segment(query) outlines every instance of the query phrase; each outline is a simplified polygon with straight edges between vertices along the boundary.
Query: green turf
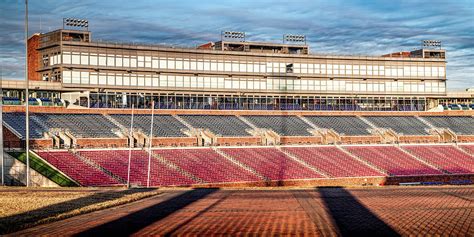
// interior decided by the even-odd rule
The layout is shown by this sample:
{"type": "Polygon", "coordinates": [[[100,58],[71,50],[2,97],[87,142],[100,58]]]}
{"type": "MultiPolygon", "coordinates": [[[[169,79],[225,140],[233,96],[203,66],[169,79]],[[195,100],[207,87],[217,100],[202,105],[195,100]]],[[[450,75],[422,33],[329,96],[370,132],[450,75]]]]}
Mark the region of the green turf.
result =
{"type": "MultiPolygon", "coordinates": [[[[65,176],[38,157],[30,152],[30,167],[34,170],[51,180],[57,184],[62,187],[70,187],[79,186],[73,181],[65,176]]],[[[26,152],[9,152],[10,156],[11,155],[23,163],[26,163],[26,152]]]]}

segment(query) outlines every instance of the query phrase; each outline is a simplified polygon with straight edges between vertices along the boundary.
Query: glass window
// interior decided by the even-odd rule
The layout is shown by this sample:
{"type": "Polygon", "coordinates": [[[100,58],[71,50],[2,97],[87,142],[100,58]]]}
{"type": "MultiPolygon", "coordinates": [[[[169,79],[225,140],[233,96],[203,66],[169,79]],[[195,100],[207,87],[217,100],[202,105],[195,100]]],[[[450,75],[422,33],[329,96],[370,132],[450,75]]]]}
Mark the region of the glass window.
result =
{"type": "Polygon", "coordinates": [[[106,66],[107,64],[107,60],[106,55],[102,54],[99,54],[99,66],[106,66]]]}
{"type": "Polygon", "coordinates": [[[123,67],[127,67],[126,68],[130,67],[130,58],[128,56],[124,56],[123,61],[123,67]]]}
{"type": "Polygon", "coordinates": [[[107,75],[104,73],[100,73],[99,76],[99,82],[98,84],[102,85],[106,85],[107,83],[107,75]]]}
{"type": "Polygon", "coordinates": [[[98,64],[98,59],[97,54],[90,54],[89,63],[89,64],[93,66],[97,66],[98,64]]]}
{"type": "Polygon", "coordinates": [[[89,57],[88,53],[81,53],[81,65],[89,65],[89,57]]]}
{"type": "Polygon", "coordinates": [[[119,67],[123,67],[123,59],[121,55],[117,55],[116,58],[116,66],[119,67]]]}
{"type": "Polygon", "coordinates": [[[183,63],[183,69],[185,70],[189,70],[190,68],[190,61],[188,60],[184,60],[183,63]]]}
{"type": "Polygon", "coordinates": [[[150,56],[145,56],[145,67],[147,68],[151,68],[152,66],[152,60],[150,56]]]}
{"type": "Polygon", "coordinates": [[[91,73],[90,76],[90,84],[93,85],[97,85],[98,83],[98,77],[97,73],[91,73]]]}
{"type": "Polygon", "coordinates": [[[72,64],[79,65],[80,63],[80,55],[77,53],[72,53],[72,64]]]}
{"type": "Polygon", "coordinates": [[[130,86],[137,86],[138,84],[137,75],[135,74],[130,74],[130,86]]]}
{"type": "Polygon", "coordinates": [[[143,75],[138,75],[137,80],[138,83],[136,84],[139,86],[145,86],[145,79],[143,75]]]}
{"type": "Polygon", "coordinates": [[[137,67],[137,57],[135,56],[131,56],[130,61],[130,67],[137,67]]]}
{"type": "Polygon", "coordinates": [[[150,87],[152,86],[152,76],[150,75],[145,75],[145,86],[150,87]]]}
{"type": "Polygon", "coordinates": [[[137,56],[137,67],[143,68],[144,66],[144,56],[137,56]]]}
{"type": "Polygon", "coordinates": [[[174,69],[181,70],[183,69],[183,63],[182,59],[176,59],[176,63],[175,66],[176,68],[174,69]]]}
{"type": "Polygon", "coordinates": [[[79,83],[84,84],[89,84],[89,72],[84,71],[82,72],[81,73],[81,82],[79,83]]]}
{"type": "Polygon", "coordinates": [[[210,61],[208,60],[204,60],[203,65],[203,70],[208,71],[210,70],[210,61]]]}
{"type": "Polygon", "coordinates": [[[80,71],[72,71],[72,83],[75,84],[80,84],[80,71]]]}
{"type": "Polygon", "coordinates": [[[159,76],[157,75],[153,75],[152,81],[153,79],[152,84],[152,86],[155,87],[159,87],[159,76]]]}
{"type": "Polygon", "coordinates": [[[71,53],[69,52],[63,52],[62,56],[63,58],[63,63],[66,64],[71,64],[71,53]]]}
{"type": "Polygon", "coordinates": [[[190,78],[189,76],[184,76],[183,79],[183,87],[187,88],[191,87],[190,78]]]}
{"type": "Polygon", "coordinates": [[[166,69],[167,67],[167,63],[166,58],[160,58],[159,61],[159,68],[162,69],[166,69]]]}
{"type": "Polygon", "coordinates": [[[123,84],[123,79],[122,74],[116,74],[116,78],[115,76],[116,81],[116,85],[118,86],[122,86],[123,84]]]}
{"type": "Polygon", "coordinates": [[[71,75],[71,71],[68,71],[64,70],[63,73],[63,77],[62,75],[63,81],[62,79],[63,83],[67,83],[67,84],[71,83],[72,79],[71,75]]]}
{"type": "Polygon", "coordinates": [[[115,60],[114,55],[108,55],[107,58],[107,66],[112,67],[116,66],[115,65],[115,60]]]}
{"type": "Polygon", "coordinates": [[[115,74],[113,73],[108,73],[107,76],[107,85],[115,85],[115,74]]]}
{"type": "Polygon", "coordinates": [[[124,74],[123,79],[123,85],[126,86],[130,86],[130,74],[124,74]]]}
{"type": "Polygon", "coordinates": [[[183,87],[183,76],[176,76],[176,87],[183,87]]]}

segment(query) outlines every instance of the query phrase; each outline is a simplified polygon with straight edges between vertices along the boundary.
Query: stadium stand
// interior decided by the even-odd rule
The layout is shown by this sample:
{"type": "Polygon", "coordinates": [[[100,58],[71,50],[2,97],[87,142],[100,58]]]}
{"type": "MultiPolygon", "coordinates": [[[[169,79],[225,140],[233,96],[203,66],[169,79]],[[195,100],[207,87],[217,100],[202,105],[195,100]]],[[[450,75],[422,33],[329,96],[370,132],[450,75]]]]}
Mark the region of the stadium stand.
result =
{"type": "MultiPolygon", "coordinates": [[[[26,129],[25,114],[23,113],[4,113],[3,115],[3,119],[6,124],[7,124],[19,134],[20,134],[22,138],[26,136],[26,129]]],[[[43,133],[47,131],[47,129],[45,128],[36,121],[34,119],[30,119],[30,137],[34,139],[41,138],[43,137],[43,133]]]]}
{"type": "Polygon", "coordinates": [[[389,175],[393,176],[410,175],[428,175],[443,174],[442,172],[431,167],[415,159],[401,150],[396,147],[392,146],[352,146],[343,148],[357,156],[386,171],[389,175]]]}
{"type": "Polygon", "coordinates": [[[200,128],[207,129],[214,133],[214,134],[226,137],[241,137],[248,136],[251,135],[245,131],[252,128],[235,116],[225,116],[215,115],[217,116],[209,115],[181,115],[178,117],[182,118],[194,128],[200,128]]]}
{"type": "Polygon", "coordinates": [[[416,156],[450,173],[457,174],[463,174],[474,173],[474,157],[471,156],[459,150],[453,146],[447,145],[432,145],[426,146],[422,145],[418,146],[413,146],[402,146],[402,148],[410,152],[416,156]]]}
{"type": "Polygon", "coordinates": [[[281,149],[289,152],[305,162],[332,177],[345,177],[368,176],[383,176],[384,174],[377,171],[353,158],[336,147],[329,146],[327,147],[285,147],[281,149]]]}
{"type": "Polygon", "coordinates": [[[262,175],[272,180],[280,181],[283,180],[301,179],[322,178],[321,175],[292,159],[280,151],[274,148],[222,148],[220,150],[242,163],[250,167],[262,175]]]}
{"type": "Polygon", "coordinates": [[[427,116],[422,118],[426,119],[430,124],[431,124],[435,127],[442,128],[448,128],[457,134],[461,134],[470,135],[474,134],[474,117],[470,116],[427,116]]]}
{"type": "Polygon", "coordinates": [[[474,145],[460,145],[459,147],[465,151],[471,154],[472,155],[474,155],[474,145]]]}
{"type": "Polygon", "coordinates": [[[429,127],[421,121],[415,117],[411,116],[363,116],[376,126],[382,128],[387,128],[391,129],[397,133],[403,135],[429,135],[428,131],[429,127]]]}
{"type": "Polygon", "coordinates": [[[41,151],[36,153],[49,163],[76,181],[83,186],[106,186],[115,185],[119,184],[119,182],[95,167],[93,167],[85,162],[75,155],[69,152],[65,151],[57,151],[51,152],[45,151],[41,151]]]}
{"type": "Polygon", "coordinates": [[[60,128],[71,132],[74,136],[82,138],[84,137],[93,138],[105,138],[103,137],[111,138],[118,136],[111,130],[119,128],[102,115],[96,114],[34,114],[34,116],[49,128],[60,128]]]}
{"type": "Polygon", "coordinates": [[[358,135],[370,135],[368,130],[372,127],[366,123],[362,120],[355,116],[305,116],[308,120],[319,128],[332,129],[341,135],[357,136],[358,135]]]}
{"type": "Polygon", "coordinates": [[[201,179],[207,183],[237,182],[252,181],[261,181],[257,176],[233,163],[210,148],[203,149],[171,149],[153,150],[154,153],[175,164],[181,168],[201,179]]]}
{"type": "Polygon", "coordinates": [[[260,128],[270,129],[282,136],[311,136],[311,133],[307,130],[312,128],[302,120],[295,116],[260,116],[244,116],[246,119],[257,127],[260,128]]]}
{"type": "MultiPolygon", "coordinates": [[[[80,155],[87,158],[116,175],[124,180],[127,180],[127,175],[129,151],[123,150],[118,150],[114,151],[108,150],[102,150],[98,151],[84,151],[80,152],[80,155]]],[[[155,186],[187,185],[196,183],[197,182],[188,177],[158,161],[156,158],[152,157],[151,164],[150,185],[155,186]]],[[[130,179],[130,183],[142,186],[147,186],[148,158],[148,153],[140,150],[134,150],[132,152],[130,179]]]]}
{"type": "MultiPolygon", "coordinates": [[[[184,137],[188,136],[182,131],[187,129],[185,125],[172,116],[170,115],[155,115],[154,120],[153,133],[154,137],[184,137]]],[[[149,134],[151,122],[151,115],[136,114],[138,115],[134,115],[134,128],[137,128],[146,134],[149,134]]],[[[131,117],[130,115],[118,114],[114,114],[110,116],[123,126],[127,128],[130,128],[131,117]]]]}

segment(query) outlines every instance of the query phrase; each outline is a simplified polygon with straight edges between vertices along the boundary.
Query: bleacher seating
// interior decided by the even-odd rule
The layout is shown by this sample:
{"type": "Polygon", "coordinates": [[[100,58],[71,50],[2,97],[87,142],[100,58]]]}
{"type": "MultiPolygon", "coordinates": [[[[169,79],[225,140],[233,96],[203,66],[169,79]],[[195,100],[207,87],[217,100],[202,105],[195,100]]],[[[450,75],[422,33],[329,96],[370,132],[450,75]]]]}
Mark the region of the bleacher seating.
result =
{"type": "MultiPolygon", "coordinates": [[[[19,134],[21,135],[20,139],[22,139],[26,137],[26,118],[24,113],[3,113],[3,121],[7,124],[19,134]]],[[[30,138],[35,139],[41,138],[43,137],[43,133],[48,131],[48,129],[44,127],[37,123],[34,119],[30,119],[30,133],[30,138]]],[[[30,118],[33,116],[35,115],[30,115],[30,118]]]]}
{"type": "Polygon", "coordinates": [[[115,185],[119,184],[119,182],[106,174],[99,169],[88,164],[75,155],[67,151],[51,152],[43,151],[45,152],[37,152],[38,155],[44,159],[49,163],[76,181],[83,186],[106,186],[115,185]]]}
{"type": "Polygon", "coordinates": [[[246,119],[257,127],[260,128],[270,129],[282,136],[311,136],[311,133],[307,131],[312,127],[306,123],[302,120],[296,116],[261,116],[255,115],[257,116],[244,116],[246,119]]]}
{"type": "Polygon", "coordinates": [[[111,130],[116,129],[118,130],[118,127],[102,115],[98,114],[42,114],[38,113],[33,115],[35,117],[49,128],[58,128],[63,129],[71,132],[75,136],[79,138],[112,138],[118,136],[111,130]]]}
{"type": "Polygon", "coordinates": [[[474,155],[474,145],[460,145],[459,147],[468,153],[472,155],[474,155]]]}
{"type": "Polygon", "coordinates": [[[429,175],[442,174],[442,172],[431,167],[417,160],[396,147],[392,146],[352,146],[343,148],[347,150],[353,154],[388,172],[388,174],[392,176],[411,175],[429,175]]]}
{"type": "Polygon", "coordinates": [[[208,148],[204,149],[168,149],[154,150],[154,153],[175,164],[190,173],[205,181],[207,183],[241,182],[248,181],[260,181],[260,179],[254,174],[233,163],[213,150],[208,148]]]}
{"type": "MultiPolygon", "coordinates": [[[[187,127],[171,115],[154,115],[153,137],[186,137],[187,135],[183,132],[187,127]]],[[[141,130],[144,134],[149,134],[150,130],[151,120],[151,115],[137,114],[134,117],[134,128],[141,130]]],[[[115,114],[110,116],[126,128],[130,128],[131,119],[131,115],[119,114],[115,114]]]]}
{"type": "Polygon", "coordinates": [[[372,176],[381,176],[385,175],[350,156],[337,148],[332,146],[326,147],[288,147],[282,148],[312,166],[332,177],[349,177],[372,176]]]}
{"type": "Polygon", "coordinates": [[[399,134],[404,135],[429,135],[428,131],[429,127],[421,121],[415,117],[411,116],[363,116],[367,119],[377,127],[384,128],[389,128],[399,134]]]}
{"type": "MultiPolygon", "coordinates": [[[[127,180],[128,163],[129,151],[123,150],[118,150],[114,151],[108,150],[102,150],[100,151],[84,151],[80,152],[80,155],[91,160],[124,180],[127,180]]],[[[187,185],[193,184],[197,182],[164,164],[163,164],[154,157],[151,158],[150,186],[187,185]]],[[[147,185],[148,161],[148,153],[140,150],[133,150],[130,168],[130,183],[145,186],[147,185]]]]}
{"type": "Polygon", "coordinates": [[[230,115],[215,116],[211,115],[181,115],[178,117],[182,118],[194,128],[200,128],[207,129],[217,135],[220,135],[224,137],[239,137],[248,136],[251,135],[245,131],[252,128],[238,118],[238,117],[230,115]]]}
{"type": "Polygon", "coordinates": [[[426,119],[430,124],[431,124],[435,127],[442,128],[448,128],[454,132],[458,134],[473,135],[474,133],[474,117],[470,116],[427,116],[422,118],[426,119]]]}
{"type": "Polygon", "coordinates": [[[277,180],[308,179],[321,178],[322,176],[316,172],[295,161],[280,151],[274,148],[222,148],[221,150],[238,161],[250,167],[260,174],[272,180],[277,180]]]}
{"type": "Polygon", "coordinates": [[[372,127],[366,123],[362,120],[355,116],[306,116],[304,117],[319,128],[332,129],[341,135],[348,135],[352,136],[361,135],[370,135],[368,130],[372,127]]]}
{"type": "Polygon", "coordinates": [[[404,146],[402,147],[418,157],[436,166],[443,170],[447,171],[454,174],[461,174],[474,173],[474,157],[467,154],[459,150],[453,146],[447,145],[432,145],[426,146],[421,145],[417,146],[404,146]]]}

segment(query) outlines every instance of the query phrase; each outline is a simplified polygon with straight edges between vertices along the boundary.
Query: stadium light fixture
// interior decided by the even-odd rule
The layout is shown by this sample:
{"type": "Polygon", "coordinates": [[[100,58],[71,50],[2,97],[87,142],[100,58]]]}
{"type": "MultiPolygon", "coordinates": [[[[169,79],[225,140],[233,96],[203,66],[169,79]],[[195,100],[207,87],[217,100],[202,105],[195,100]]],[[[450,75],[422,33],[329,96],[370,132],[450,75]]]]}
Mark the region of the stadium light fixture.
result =
{"type": "Polygon", "coordinates": [[[78,28],[85,28],[87,31],[88,29],[89,24],[88,20],[84,19],[68,18],[63,18],[63,29],[67,28],[65,27],[78,28]]]}
{"type": "Polygon", "coordinates": [[[221,41],[227,40],[232,41],[245,42],[245,32],[233,31],[222,31],[221,36],[221,41]]]}
{"type": "Polygon", "coordinates": [[[283,43],[301,43],[306,44],[306,36],[304,35],[284,34],[286,35],[283,35],[283,43]]]}
{"type": "Polygon", "coordinates": [[[442,45],[440,40],[422,40],[422,47],[425,48],[441,48],[442,45]]]}

